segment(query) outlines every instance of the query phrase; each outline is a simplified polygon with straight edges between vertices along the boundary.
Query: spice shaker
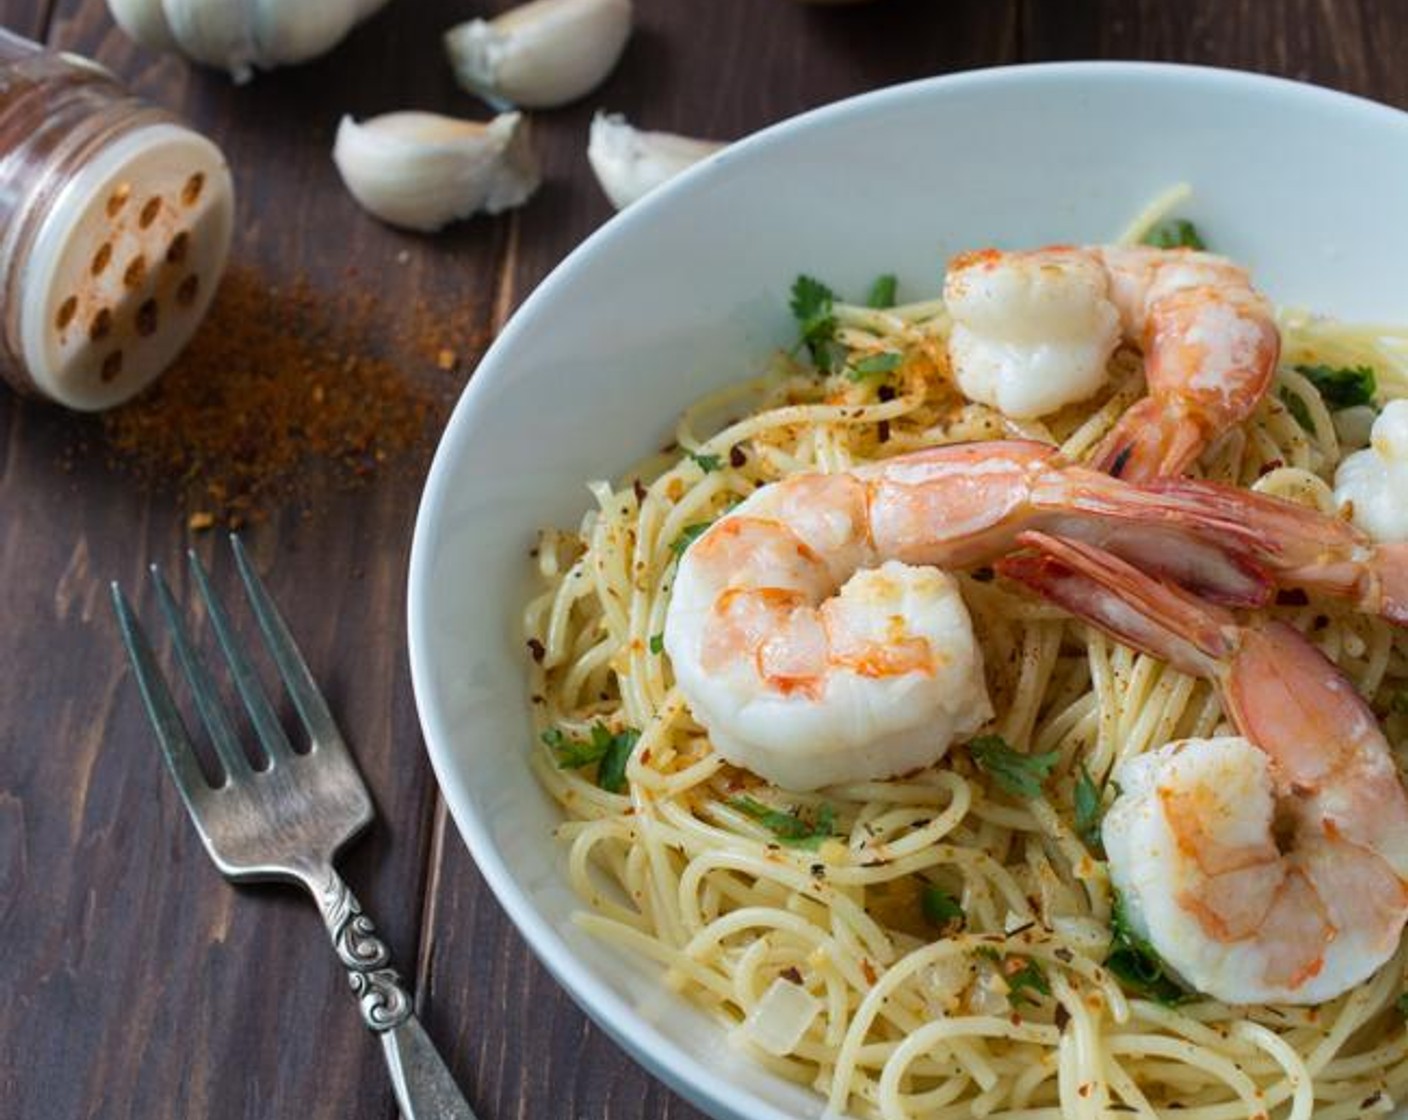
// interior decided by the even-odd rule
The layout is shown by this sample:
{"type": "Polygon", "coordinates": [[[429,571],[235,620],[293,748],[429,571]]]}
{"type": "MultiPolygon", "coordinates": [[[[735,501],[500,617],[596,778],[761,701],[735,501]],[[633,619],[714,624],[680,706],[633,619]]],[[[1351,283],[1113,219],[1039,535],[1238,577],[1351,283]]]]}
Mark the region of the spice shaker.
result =
{"type": "Polygon", "coordinates": [[[119,404],[155,378],[188,342],[209,305],[228,253],[233,220],[233,191],[228,167],[218,147],[170,114],[133,96],[104,68],[76,56],[53,52],[0,29],[0,375],[15,388],[83,411],[119,404]]]}

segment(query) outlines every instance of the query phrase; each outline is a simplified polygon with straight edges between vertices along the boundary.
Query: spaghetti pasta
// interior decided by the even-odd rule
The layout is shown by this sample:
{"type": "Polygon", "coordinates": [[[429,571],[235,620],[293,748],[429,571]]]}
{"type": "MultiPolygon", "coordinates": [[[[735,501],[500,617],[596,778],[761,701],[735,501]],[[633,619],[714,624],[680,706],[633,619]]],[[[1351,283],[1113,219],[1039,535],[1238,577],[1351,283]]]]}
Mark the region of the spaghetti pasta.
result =
{"type": "MultiPolygon", "coordinates": [[[[1366,1116],[1408,1100],[1408,1029],[1397,1005],[1405,985],[1404,950],[1359,987],[1320,1007],[1237,1007],[1156,987],[1128,991],[1107,963],[1116,904],[1090,821],[1091,802],[1119,761],[1173,740],[1227,729],[1218,700],[1206,684],[1112,642],[978,570],[957,574],[979,637],[996,715],[991,730],[1018,751],[1055,755],[1054,771],[1036,798],[1011,797],[961,750],[921,773],[797,794],[773,788],[719,760],[673,685],[660,637],[676,560],[694,533],[761,485],[801,470],[837,470],[940,443],[1013,437],[1049,440],[1075,461],[1088,457],[1143,388],[1139,355],[1121,347],[1103,395],[1039,420],[1015,422],[956,393],[944,353],[949,321],[940,302],[881,309],[836,305],[837,341],[855,363],[869,354],[901,355],[881,376],[822,374],[790,355],[777,355],[762,376],[699,401],[679,421],[674,448],[633,469],[620,484],[593,483],[596,505],[577,532],[545,531],[535,553],[542,589],[525,608],[541,742],[531,764],[568,819],[559,829],[586,930],[664,968],[665,982],[724,1021],[737,1044],[780,1076],[814,1087],[834,1110],[894,1119],[1141,1116],[1203,1120],[1366,1116]],[[753,1017],[776,982],[805,990],[810,1016],[785,1054],[768,1049],[753,1017]],[[592,767],[564,767],[560,744],[595,738],[603,752],[629,751],[620,785],[607,789],[592,767]]],[[[1333,467],[1353,447],[1298,364],[1371,365],[1382,397],[1408,396],[1408,330],[1340,325],[1289,309],[1278,314],[1284,352],[1274,386],[1247,421],[1224,433],[1198,461],[1202,475],[1330,510],[1333,467]]],[[[1304,597],[1269,609],[1310,637],[1376,708],[1398,753],[1408,746],[1408,637],[1339,603],[1304,597]]]]}

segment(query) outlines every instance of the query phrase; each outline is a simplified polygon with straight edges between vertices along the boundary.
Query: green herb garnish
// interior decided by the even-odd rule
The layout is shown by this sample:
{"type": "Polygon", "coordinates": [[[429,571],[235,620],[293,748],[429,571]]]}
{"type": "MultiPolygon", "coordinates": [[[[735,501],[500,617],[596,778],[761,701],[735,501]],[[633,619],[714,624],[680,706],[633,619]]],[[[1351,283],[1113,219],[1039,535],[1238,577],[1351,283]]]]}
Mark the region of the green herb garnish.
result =
{"type": "Polygon", "coordinates": [[[709,528],[712,522],[701,522],[685,525],[680,534],[670,546],[672,553],[678,558],[686,551],[693,542],[709,528]]]}
{"type": "Polygon", "coordinates": [[[1205,250],[1207,246],[1192,222],[1181,218],[1169,218],[1153,226],[1142,239],[1143,244],[1161,249],[1188,248],[1198,250],[1205,250]]]}
{"type": "Polygon", "coordinates": [[[868,376],[891,372],[899,367],[903,359],[901,353],[888,351],[866,356],[852,365],[847,372],[847,376],[853,381],[859,381],[868,376]]]}
{"type": "Polygon", "coordinates": [[[1308,407],[1303,398],[1283,386],[1279,392],[1279,398],[1302,429],[1313,436],[1316,432],[1316,428],[1308,407]]]}
{"type": "Polygon", "coordinates": [[[831,368],[831,355],[830,348],[835,336],[837,325],[834,313],[835,295],[827,286],[811,277],[800,274],[792,285],[790,307],[798,322],[801,343],[805,345],[818,369],[828,373],[831,368]]]}
{"type": "Polygon", "coordinates": [[[556,727],[542,733],[542,739],[553,751],[559,767],[565,769],[579,769],[598,763],[597,784],[608,792],[619,793],[626,789],[625,771],[628,760],[639,737],[639,731],[628,728],[614,735],[603,723],[599,722],[591,727],[589,740],[571,739],[556,727]]]}
{"type": "Polygon", "coordinates": [[[834,836],[835,810],[829,805],[822,806],[812,818],[808,819],[796,813],[775,809],[747,796],[740,796],[729,801],[730,805],[759,823],[786,845],[815,851],[825,840],[834,836]]]}
{"type": "Polygon", "coordinates": [[[1101,846],[1101,828],[1103,813],[1103,807],[1100,791],[1082,762],[1078,775],[1074,792],[1075,827],[1078,834],[1089,848],[1095,849],[1101,846]]]}
{"type": "Polygon", "coordinates": [[[966,914],[958,900],[940,887],[930,884],[924,884],[921,896],[921,906],[924,917],[931,923],[939,927],[947,926],[954,922],[961,923],[966,920],[966,914]]]}
{"type": "Polygon", "coordinates": [[[687,452],[688,457],[694,462],[707,474],[722,468],[722,457],[716,454],[698,454],[694,452],[687,452]]]}
{"type": "Polygon", "coordinates": [[[1032,989],[1043,995],[1051,995],[1049,980],[1038,962],[1032,958],[1018,954],[1003,954],[994,948],[985,946],[977,950],[978,955],[993,962],[1009,988],[1007,995],[1010,1005],[1015,1008],[1025,1004],[1036,1005],[1038,1001],[1025,993],[1025,989],[1032,989]]]}
{"type": "Polygon", "coordinates": [[[655,634],[650,636],[648,644],[649,652],[657,655],[662,653],[664,648],[663,643],[663,634],[655,634]]]}
{"type": "Polygon", "coordinates": [[[1013,750],[1000,735],[985,735],[970,741],[967,746],[968,752],[978,766],[992,777],[1005,792],[1018,797],[1032,798],[1040,796],[1042,784],[1059,761],[1059,752],[1055,751],[1038,754],[1026,754],[1013,750]]]}
{"type": "Polygon", "coordinates": [[[639,738],[639,732],[633,729],[628,729],[613,737],[610,745],[601,760],[598,769],[597,783],[604,790],[614,793],[623,793],[627,787],[626,770],[630,757],[639,738]]]}
{"type": "Polygon", "coordinates": [[[871,286],[867,299],[867,305],[874,309],[883,309],[895,306],[897,299],[897,277],[893,274],[886,274],[878,277],[871,286]]]}
{"type": "Polygon", "coordinates": [[[1406,1017],[1408,1017],[1408,991],[1399,995],[1395,1001],[1395,1006],[1398,1011],[1406,1017]]]}
{"type": "Polygon", "coordinates": [[[1336,411],[1352,407],[1373,404],[1376,387],[1376,378],[1373,369],[1367,366],[1343,367],[1332,367],[1324,365],[1299,365],[1294,368],[1312,383],[1330,410],[1336,411]]]}
{"type": "Polygon", "coordinates": [[[1025,1003],[1036,1005],[1039,1001],[1025,993],[1024,989],[1031,989],[1045,996],[1051,996],[1051,989],[1048,978],[1038,962],[1031,958],[1009,956],[1002,966],[1009,987],[1008,998],[1010,1004],[1015,1007],[1025,1003]],[[1022,962],[1021,967],[1013,969],[1014,962],[1022,962]]]}
{"type": "Polygon", "coordinates": [[[1170,977],[1161,958],[1150,942],[1135,932],[1129,922],[1122,896],[1115,891],[1111,919],[1112,949],[1105,963],[1107,968],[1128,988],[1136,994],[1148,997],[1166,1006],[1174,1006],[1190,998],[1188,993],[1170,977]]]}

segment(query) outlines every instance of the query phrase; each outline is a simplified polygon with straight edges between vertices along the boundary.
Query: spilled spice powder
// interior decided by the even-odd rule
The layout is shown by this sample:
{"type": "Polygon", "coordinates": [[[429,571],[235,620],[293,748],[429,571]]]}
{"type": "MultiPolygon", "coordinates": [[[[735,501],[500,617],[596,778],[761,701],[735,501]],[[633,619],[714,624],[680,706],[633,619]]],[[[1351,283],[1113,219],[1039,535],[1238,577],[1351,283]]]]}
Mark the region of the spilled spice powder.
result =
{"type": "Polygon", "coordinates": [[[424,460],[461,385],[439,368],[438,357],[453,345],[456,353],[481,349],[484,341],[459,338],[424,305],[398,312],[397,338],[377,328],[374,299],[339,293],[334,303],[302,279],[273,289],[256,269],[232,267],[226,274],[206,320],[183,355],[143,395],[100,417],[101,435],[113,467],[154,488],[175,490],[193,530],[257,520],[281,506],[313,503],[321,487],[354,484],[395,461],[424,460]]]}

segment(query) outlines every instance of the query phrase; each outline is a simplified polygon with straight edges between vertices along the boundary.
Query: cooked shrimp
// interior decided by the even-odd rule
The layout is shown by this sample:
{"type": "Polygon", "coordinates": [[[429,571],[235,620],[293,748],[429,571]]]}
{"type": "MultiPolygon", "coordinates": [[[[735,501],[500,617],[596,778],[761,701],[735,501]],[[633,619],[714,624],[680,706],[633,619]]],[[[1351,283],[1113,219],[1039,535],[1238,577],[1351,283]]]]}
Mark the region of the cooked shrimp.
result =
{"type": "Polygon", "coordinates": [[[1316,1003],[1335,997],[1367,978],[1396,952],[1408,912],[1408,801],[1385,739],[1371,711],[1349,682],[1295,630],[1277,621],[1239,626],[1230,614],[1158,581],[1097,547],[1034,533],[1021,537],[1038,552],[1000,560],[998,568],[1116,638],[1215,683],[1226,711],[1244,737],[1180,742],[1121,764],[1114,775],[1122,790],[1107,814],[1102,831],[1114,884],[1123,894],[1131,921],[1188,984],[1230,1003],[1316,1003]]]}
{"type": "Polygon", "coordinates": [[[1043,527],[1080,535],[1235,603],[1261,601],[1261,579],[1212,543],[1252,545],[1242,527],[1081,467],[1061,466],[1054,448],[1029,441],[942,446],[842,473],[795,475],[759,490],[712,525],[682,554],[672,591],[663,638],[681,693],[723,757],[783,787],[803,790],[844,781],[886,778],[936,762],[953,741],[975,730],[992,715],[972,626],[954,581],[942,571],[987,561],[1007,550],[1023,528],[1043,527]]]}
{"type": "MultiPolygon", "coordinates": [[[[1347,599],[1363,610],[1408,625],[1408,541],[1378,541],[1348,521],[1284,499],[1211,482],[1173,478],[1154,480],[1140,487],[1145,493],[1165,495],[1171,502],[1243,525],[1250,532],[1252,563],[1261,568],[1274,583],[1347,599]]],[[[1401,492],[1386,495],[1389,503],[1404,501],[1401,492]]]]}
{"type": "Polygon", "coordinates": [[[1106,366],[1121,337],[1119,314],[1109,298],[1107,274],[1099,260],[1079,250],[1054,249],[1031,253],[976,252],[960,256],[949,266],[943,296],[953,320],[948,346],[955,377],[965,395],[1015,418],[1035,418],[1091,396],[1106,382],[1106,366]]]}
{"type": "Polygon", "coordinates": [[[1148,395],[1124,414],[1093,457],[1094,466],[1131,480],[1184,473],[1211,439],[1252,412],[1269,387],[1279,358],[1280,340],[1269,303],[1252,288],[1246,271],[1225,258],[1192,250],[1097,246],[1048,248],[1023,252],[980,251],[960,255],[949,267],[943,295],[954,321],[948,347],[956,379],[964,394],[1016,417],[1040,415],[1090,396],[1104,383],[1106,364],[1122,336],[1143,349],[1148,395]]]}

